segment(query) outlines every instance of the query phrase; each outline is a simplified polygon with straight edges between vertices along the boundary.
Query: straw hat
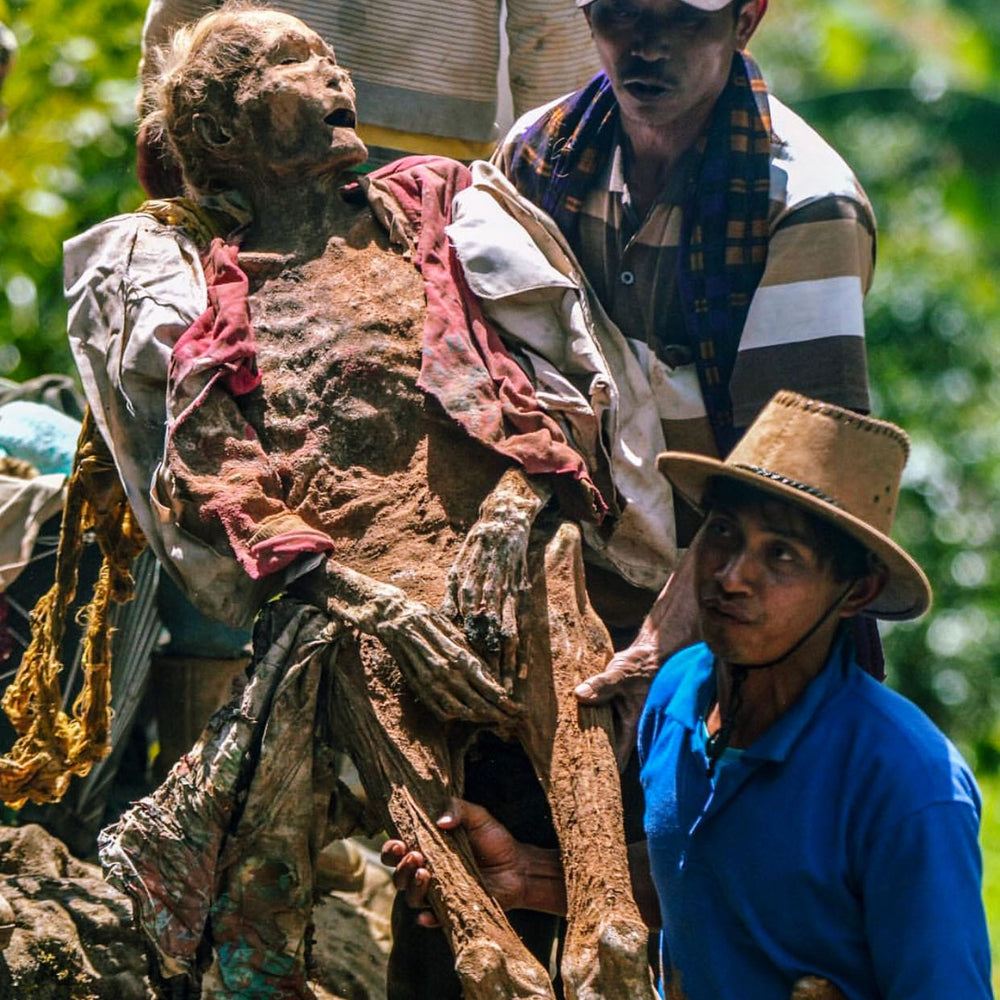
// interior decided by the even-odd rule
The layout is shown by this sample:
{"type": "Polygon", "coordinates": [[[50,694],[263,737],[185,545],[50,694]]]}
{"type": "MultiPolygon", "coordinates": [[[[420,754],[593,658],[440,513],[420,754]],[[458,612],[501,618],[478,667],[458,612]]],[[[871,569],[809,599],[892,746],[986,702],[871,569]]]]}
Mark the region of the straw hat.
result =
{"type": "Polygon", "coordinates": [[[769,402],[725,461],[683,452],[665,452],[658,457],[658,469],[671,480],[676,489],[698,507],[709,479],[721,477],[746,483],[830,521],[874,553],[889,571],[883,593],[864,610],[869,614],[888,619],[918,618],[931,605],[931,586],[918,564],[888,536],[897,504],[901,476],[909,451],[909,439],[898,426],[788,391],[780,391],[769,402]]]}

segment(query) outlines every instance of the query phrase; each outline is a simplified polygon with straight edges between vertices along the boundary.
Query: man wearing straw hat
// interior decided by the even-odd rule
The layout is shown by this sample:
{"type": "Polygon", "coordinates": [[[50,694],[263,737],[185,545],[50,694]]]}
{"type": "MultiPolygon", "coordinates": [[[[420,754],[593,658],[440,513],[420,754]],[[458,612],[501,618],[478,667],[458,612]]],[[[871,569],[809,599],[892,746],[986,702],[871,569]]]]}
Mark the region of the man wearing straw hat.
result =
{"type": "MultiPolygon", "coordinates": [[[[681,451],[661,454],[658,467],[707,517],[693,557],[701,642],[671,657],[654,680],[638,730],[647,842],[632,871],[638,889],[652,881],[660,904],[664,993],[667,997],[706,1000],[785,998],[803,976],[820,977],[849,999],[970,1000],[991,997],[989,944],[981,898],[980,797],[970,770],[950,742],[915,705],[876,682],[858,666],[847,621],[860,614],[899,620],[919,617],[931,603],[930,585],[920,567],[889,536],[909,440],[895,425],[785,391],[777,393],[725,462],[681,451]]],[[[546,890],[559,858],[512,842],[479,807],[457,801],[442,826],[469,826],[483,869],[506,905],[560,909],[558,894],[546,890]]],[[[397,882],[419,903],[422,857],[407,856],[397,870],[397,882]]],[[[390,843],[385,853],[393,861],[406,853],[390,843]]]]}

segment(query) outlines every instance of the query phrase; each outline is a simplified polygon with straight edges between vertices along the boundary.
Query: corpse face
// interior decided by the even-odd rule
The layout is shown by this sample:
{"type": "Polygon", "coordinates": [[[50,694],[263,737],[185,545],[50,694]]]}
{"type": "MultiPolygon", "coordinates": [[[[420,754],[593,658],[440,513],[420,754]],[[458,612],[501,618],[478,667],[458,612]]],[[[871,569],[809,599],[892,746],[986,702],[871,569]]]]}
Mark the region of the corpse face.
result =
{"type": "Polygon", "coordinates": [[[249,158],[256,158],[265,174],[294,175],[336,174],[367,159],[367,150],[356,132],[355,92],[347,71],[337,65],[334,52],[321,37],[296,18],[275,12],[252,14],[264,36],[264,48],[237,94],[237,118],[234,131],[249,158]]]}

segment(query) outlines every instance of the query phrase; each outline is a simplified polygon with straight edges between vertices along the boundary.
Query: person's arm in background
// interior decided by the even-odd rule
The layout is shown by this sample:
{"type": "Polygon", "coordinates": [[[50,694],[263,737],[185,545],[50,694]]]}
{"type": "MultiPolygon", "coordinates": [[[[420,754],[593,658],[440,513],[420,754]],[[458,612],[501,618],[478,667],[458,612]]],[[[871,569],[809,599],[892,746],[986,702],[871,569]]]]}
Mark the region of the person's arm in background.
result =
{"type": "Polygon", "coordinates": [[[550,0],[507,0],[506,30],[509,47],[509,75],[515,118],[531,109],[582,87],[601,67],[584,14],[574,5],[567,2],[554,3],[550,0]]]}
{"type": "Polygon", "coordinates": [[[635,744],[636,729],[649,688],[658,670],[675,652],[698,641],[697,612],[693,574],[692,546],[684,555],[643,622],[636,637],[630,645],[613,656],[604,671],[580,683],[575,690],[576,697],[584,704],[599,705],[613,700],[616,719],[615,749],[620,769],[624,767],[635,744]]]}

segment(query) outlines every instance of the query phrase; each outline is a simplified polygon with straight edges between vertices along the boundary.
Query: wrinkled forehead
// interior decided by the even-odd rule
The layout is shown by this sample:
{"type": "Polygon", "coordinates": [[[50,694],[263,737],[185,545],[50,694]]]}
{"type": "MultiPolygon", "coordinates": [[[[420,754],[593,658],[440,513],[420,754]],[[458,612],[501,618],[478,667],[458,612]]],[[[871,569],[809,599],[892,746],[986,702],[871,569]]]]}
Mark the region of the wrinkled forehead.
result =
{"type": "Polygon", "coordinates": [[[270,10],[248,11],[244,16],[245,24],[256,31],[261,41],[262,50],[265,54],[277,52],[284,48],[306,47],[311,50],[322,49],[333,53],[332,47],[316,32],[305,23],[291,14],[270,10]]]}

